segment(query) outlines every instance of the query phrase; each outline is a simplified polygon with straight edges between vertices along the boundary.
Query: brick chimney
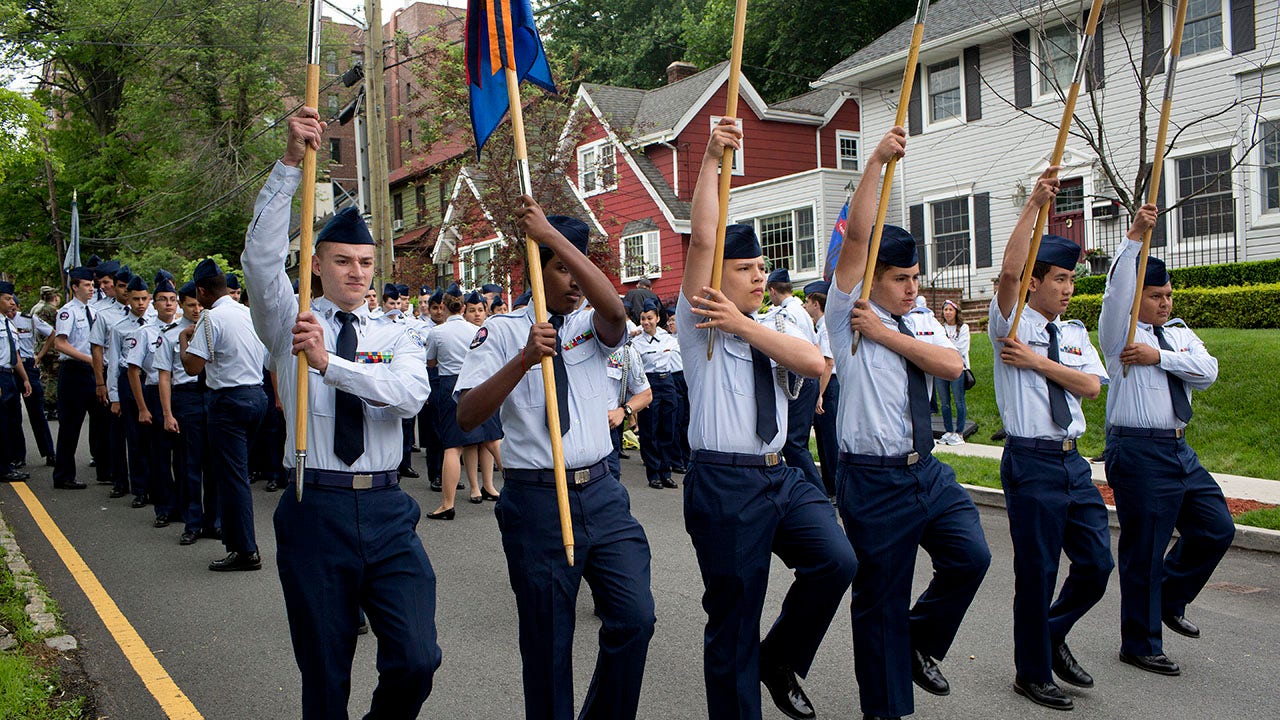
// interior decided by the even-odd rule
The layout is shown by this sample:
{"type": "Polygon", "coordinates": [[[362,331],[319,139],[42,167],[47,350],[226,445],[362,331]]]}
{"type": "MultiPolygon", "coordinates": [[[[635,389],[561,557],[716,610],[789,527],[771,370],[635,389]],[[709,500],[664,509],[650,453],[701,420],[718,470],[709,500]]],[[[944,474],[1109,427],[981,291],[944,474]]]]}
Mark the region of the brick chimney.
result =
{"type": "Polygon", "coordinates": [[[668,85],[691,76],[697,73],[698,69],[696,65],[682,61],[674,61],[666,67],[666,81],[668,85]]]}

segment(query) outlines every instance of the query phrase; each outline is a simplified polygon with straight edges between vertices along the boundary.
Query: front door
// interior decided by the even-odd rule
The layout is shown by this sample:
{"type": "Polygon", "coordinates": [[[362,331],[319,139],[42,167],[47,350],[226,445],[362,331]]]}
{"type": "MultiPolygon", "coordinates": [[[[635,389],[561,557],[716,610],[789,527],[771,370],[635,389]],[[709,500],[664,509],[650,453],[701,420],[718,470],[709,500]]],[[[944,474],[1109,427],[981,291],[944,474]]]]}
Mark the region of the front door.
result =
{"type": "Polygon", "coordinates": [[[1047,232],[1070,239],[1080,246],[1083,255],[1085,239],[1083,178],[1063,179],[1049,215],[1047,232]]]}

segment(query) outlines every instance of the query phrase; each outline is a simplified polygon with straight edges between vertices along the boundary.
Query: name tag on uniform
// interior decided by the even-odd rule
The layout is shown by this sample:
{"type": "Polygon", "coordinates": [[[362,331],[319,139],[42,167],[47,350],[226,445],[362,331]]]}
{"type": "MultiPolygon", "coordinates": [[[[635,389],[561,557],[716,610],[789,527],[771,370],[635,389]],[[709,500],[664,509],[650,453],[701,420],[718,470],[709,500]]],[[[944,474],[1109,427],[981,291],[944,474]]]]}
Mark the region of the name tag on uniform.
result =
{"type": "Polygon", "coordinates": [[[592,329],[590,329],[585,332],[572,339],[569,343],[563,345],[563,350],[568,351],[584,343],[593,337],[594,333],[592,329]]]}
{"type": "Polygon", "coordinates": [[[394,354],[390,352],[357,352],[355,356],[355,362],[365,364],[382,364],[391,363],[393,358],[394,354]]]}

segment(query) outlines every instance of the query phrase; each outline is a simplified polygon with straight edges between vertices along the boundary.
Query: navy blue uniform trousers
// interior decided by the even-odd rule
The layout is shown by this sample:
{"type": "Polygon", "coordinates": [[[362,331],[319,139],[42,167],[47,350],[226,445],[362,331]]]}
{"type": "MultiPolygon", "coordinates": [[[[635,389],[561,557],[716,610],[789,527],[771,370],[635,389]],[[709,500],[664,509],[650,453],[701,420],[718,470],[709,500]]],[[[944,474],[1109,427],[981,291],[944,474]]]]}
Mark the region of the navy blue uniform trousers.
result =
{"type": "Polygon", "coordinates": [[[862,564],[854,581],[851,614],[856,670],[862,713],[887,717],[904,716],[914,712],[911,654],[913,648],[938,661],[946,656],[965,614],[985,576],[991,559],[974,502],[957,482],[951,468],[930,455],[908,467],[881,467],[840,460],[837,500],[848,537],[862,564]],[[912,584],[918,546],[931,555],[934,577],[922,595],[911,605],[912,584]]]}
{"type": "Polygon", "coordinates": [[[679,455],[677,444],[678,403],[675,384],[671,373],[648,373],[647,377],[652,390],[652,402],[637,414],[641,455],[646,471],[647,478],[650,483],[670,478],[672,470],[678,463],[679,455]]]}
{"type": "Polygon", "coordinates": [[[170,439],[174,445],[175,511],[180,514],[186,532],[212,531],[221,525],[218,520],[216,485],[205,467],[208,459],[205,392],[198,382],[172,386],[171,409],[179,426],[179,435],[170,439]]]}
{"type": "Polygon", "coordinates": [[[1018,678],[1029,683],[1052,683],[1052,648],[1063,641],[1076,622],[1103,597],[1114,563],[1111,556],[1108,514],[1100,493],[1093,483],[1089,463],[1074,450],[1066,452],[1006,445],[1000,466],[1014,554],[1015,589],[1014,604],[1014,659],[1018,678]],[[1071,563],[1057,600],[1053,598],[1061,557],[1064,552],[1071,563]]]}
{"type": "Polygon", "coordinates": [[[435,636],[436,577],[416,531],[421,508],[398,486],[359,490],[307,485],[302,503],[297,502],[292,481],[279,500],[273,519],[277,541],[277,559],[295,657],[302,676],[302,717],[306,720],[346,720],[352,665],[362,609],[377,640],[377,666],[379,677],[366,718],[385,720],[416,718],[430,691],[442,655],[435,636]]]}
{"type": "Polygon", "coordinates": [[[839,400],[839,378],[833,374],[830,378],[826,391],[822,395],[824,414],[815,413],[813,419],[818,457],[821,467],[819,468],[822,485],[828,495],[834,497],[836,493],[836,473],[838,464],[839,450],[837,415],[839,400]]]}
{"type": "Polygon", "coordinates": [[[797,470],[780,464],[772,467],[744,467],[707,462],[705,454],[696,450],[684,484],[685,527],[693,542],[704,584],[703,606],[708,616],[704,637],[704,670],[709,718],[713,720],[754,720],[761,717],[760,663],[760,624],[767,587],[772,553],[795,571],[795,580],[787,591],[779,615],[765,639],[772,657],[784,663],[801,677],[806,676],[817,650],[859,565],[854,553],[841,533],[835,512],[824,493],[797,470]]]}
{"type": "Polygon", "coordinates": [[[25,450],[22,443],[14,441],[15,437],[22,438],[24,434],[21,422],[22,407],[21,398],[22,389],[19,384],[19,379],[10,368],[2,368],[0,372],[0,437],[3,441],[0,451],[0,472],[7,472],[18,462],[24,460],[25,450]]]}
{"type": "MultiPolygon", "coordinates": [[[[419,442],[423,450],[427,480],[436,480],[441,479],[444,448],[439,430],[436,424],[436,417],[435,408],[427,402],[419,413],[418,420],[419,442]]],[[[438,382],[438,368],[428,366],[429,384],[434,388],[438,382]]]]}
{"type": "Polygon", "coordinates": [[[114,424],[123,425],[124,436],[127,447],[127,467],[128,489],[137,498],[146,499],[148,495],[149,465],[150,453],[144,441],[143,430],[138,421],[138,406],[144,399],[134,397],[126,369],[122,370],[118,377],[118,392],[121,416],[114,424]]]}
{"type": "Polygon", "coordinates": [[[218,485],[224,547],[230,552],[257,552],[253,515],[253,501],[248,476],[249,448],[251,439],[258,429],[266,412],[266,394],[260,384],[208,391],[208,447],[210,451],[209,471],[218,485]]]}
{"type": "Polygon", "coordinates": [[[287,436],[286,420],[282,409],[276,407],[277,397],[269,372],[264,372],[263,389],[267,397],[266,410],[259,430],[250,441],[250,475],[266,481],[274,480],[282,484],[288,481],[283,461],[287,436]]]}
{"type": "Polygon", "coordinates": [[[173,435],[165,430],[158,385],[144,385],[143,392],[145,403],[152,417],[151,426],[140,426],[139,430],[145,450],[148,454],[148,464],[149,474],[147,482],[148,493],[157,517],[175,517],[174,452],[173,435]]]}
{"type": "Polygon", "coordinates": [[[620,478],[620,459],[623,443],[623,428],[627,426],[627,421],[624,415],[624,422],[615,428],[611,428],[610,432],[613,449],[606,459],[608,464],[609,470],[614,477],[620,478]]]}
{"type": "MultiPolygon", "coordinates": [[[[32,390],[31,395],[23,399],[34,438],[36,442],[38,452],[41,457],[48,457],[56,454],[50,429],[44,412],[45,400],[45,392],[40,372],[33,359],[24,359],[23,364],[32,390]]],[[[22,432],[18,436],[23,457],[25,455],[25,436],[22,432]]]]}
{"type": "Polygon", "coordinates": [[[686,470],[691,460],[691,451],[689,443],[687,430],[690,423],[690,411],[688,395],[688,388],[683,370],[672,373],[672,376],[676,391],[676,425],[673,435],[676,450],[673,459],[673,468],[686,470]]]}
{"type": "Polygon", "coordinates": [[[1105,456],[1108,485],[1113,489],[1120,529],[1118,551],[1121,593],[1121,651],[1138,655],[1163,654],[1161,621],[1164,614],[1183,616],[1186,607],[1197,596],[1230,546],[1236,530],[1220,486],[1199,462],[1196,452],[1182,439],[1134,438],[1108,433],[1105,456]],[[1174,528],[1179,532],[1180,538],[1166,554],[1174,528]]]}
{"type": "Polygon", "coordinates": [[[819,394],[819,382],[812,378],[805,378],[796,399],[789,401],[788,412],[787,439],[782,451],[788,465],[801,471],[806,480],[823,489],[822,481],[809,448],[809,438],[815,415],[816,405],[819,394]]]}
{"type": "Polygon", "coordinates": [[[636,717],[647,652],[655,625],[654,603],[650,585],[650,548],[643,529],[631,514],[628,492],[615,477],[606,477],[584,485],[569,485],[569,500],[575,539],[575,566],[569,566],[565,560],[554,488],[550,485],[526,483],[507,477],[495,509],[517,607],[526,720],[572,720],[574,699],[572,666],[577,594],[584,578],[590,587],[601,624],[595,670],[578,717],[587,720],[629,720],[636,717]]]}
{"type": "Polygon", "coordinates": [[[88,363],[64,358],[60,363],[57,399],[59,424],[56,448],[57,457],[53,474],[54,485],[76,482],[76,452],[79,445],[81,429],[87,416],[89,421],[89,435],[91,453],[96,462],[96,472],[98,483],[112,482],[106,434],[109,411],[98,400],[95,394],[96,385],[92,368],[88,363]]]}

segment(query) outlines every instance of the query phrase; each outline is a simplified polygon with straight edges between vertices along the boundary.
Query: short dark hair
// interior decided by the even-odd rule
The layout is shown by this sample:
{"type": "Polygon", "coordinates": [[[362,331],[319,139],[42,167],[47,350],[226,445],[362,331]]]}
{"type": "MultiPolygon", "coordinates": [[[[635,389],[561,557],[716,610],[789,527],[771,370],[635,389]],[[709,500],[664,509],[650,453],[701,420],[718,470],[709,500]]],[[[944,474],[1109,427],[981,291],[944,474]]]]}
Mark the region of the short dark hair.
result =
{"type": "Polygon", "coordinates": [[[196,282],[196,286],[209,292],[215,294],[224,293],[228,291],[226,280],[226,276],[222,274],[218,274],[200,279],[196,282]]]}
{"type": "Polygon", "coordinates": [[[792,282],[779,282],[775,281],[767,284],[768,289],[777,291],[784,294],[792,294],[793,290],[792,282]]]}
{"type": "Polygon", "coordinates": [[[651,287],[652,283],[650,279],[646,277],[641,277],[637,282],[637,286],[646,288],[651,287]]]}
{"type": "Polygon", "coordinates": [[[1048,273],[1056,266],[1046,262],[1038,261],[1034,263],[1031,276],[1037,280],[1043,280],[1048,273]]]}
{"type": "Polygon", "coordinates": [[[825,306],[827,299],[827,293],[814,292],[812,293],[808,293],[805,297],[806,300],[812,300],[819,305],[820,309],[825,313],[825,306]]]}

